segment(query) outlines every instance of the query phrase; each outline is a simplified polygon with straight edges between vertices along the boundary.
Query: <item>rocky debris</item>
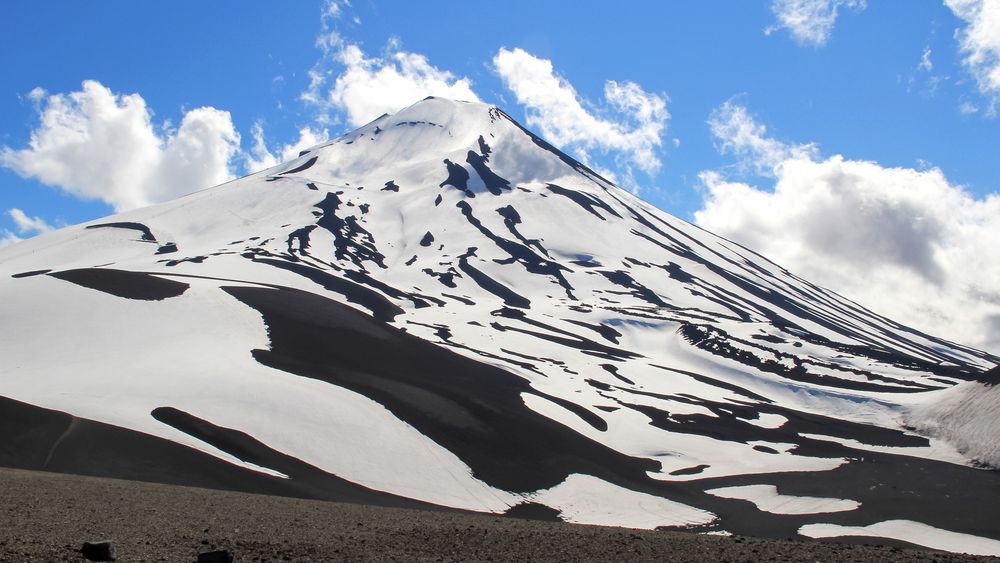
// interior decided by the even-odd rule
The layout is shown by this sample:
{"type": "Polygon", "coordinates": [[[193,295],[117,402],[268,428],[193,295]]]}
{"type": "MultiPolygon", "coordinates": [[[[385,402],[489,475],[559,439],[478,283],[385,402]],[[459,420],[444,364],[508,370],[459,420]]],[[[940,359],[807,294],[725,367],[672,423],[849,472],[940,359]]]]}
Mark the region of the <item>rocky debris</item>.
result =
{"type": "Polygon", "coordinates": [[[414,510],[339,503],[51,473],[0,468],[0,561],[80,561],[79,539],[100,534],[112,538],[122,561],[193,561],[200,551],[223,550],[245,561],[495,561],[648,561],[658,563],[701,561],[781,561],[811,563],[818,561],[850,561],[858,563],[979,563],[998,559],[913,549],[913,546],[880,538],[855,538],[850,544],[803,540],[787,540],[589,526],[451,511],[414,510]]]}

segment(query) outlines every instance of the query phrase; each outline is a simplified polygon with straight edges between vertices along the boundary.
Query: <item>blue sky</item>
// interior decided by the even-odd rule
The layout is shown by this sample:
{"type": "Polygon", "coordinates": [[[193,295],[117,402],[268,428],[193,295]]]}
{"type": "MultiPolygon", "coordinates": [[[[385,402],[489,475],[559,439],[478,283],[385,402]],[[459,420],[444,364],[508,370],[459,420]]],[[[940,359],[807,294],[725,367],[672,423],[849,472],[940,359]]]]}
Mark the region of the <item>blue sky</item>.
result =
{"type": "Polygon", "coordinates": [[[956,331],[955,339],[1000,348],[1000,294],[955,269],[1000,274],[1000,259],[990,243],[1000,226],[992,217],[1000,208],[1000,122],[995,115],[1000,96],[1000,0],[868,2],[860,0],[770,0],[636,3],[511,1],[498,5],[447,2],[305,1],[280,3],[175,1],[167,3],[108,1],[91,3],[63,2],[41,9],[25,3],[6,4],[0,54],[5,76],[0,96],[0,235],[6,242],[167,198],[245,173],[281,157],[282,149],[346,132],[366,112],[411,104],[408,95],[466,92],[497,105],[663,209],[756,248],[793,269],[870,304],[887,291],[914,293],[906,304],[884,301],[870,305],[916,324],[939,326],[945,316],[958,325],[951,308],[982,309],[974,331],[956,331]],[[194,164],[180,146],[208,146],[214,155],[194,164]],[[96,130],[114,137],[125,129],[135,134],[113,151],[96,130]],[[838,207],[820,217],[801,211],[832,198],[838,207]],[[373,104],[365,92],[387,90],[399,94],[373,104]],[[69,131],[80,138],[76,145],[61,143],[69,131]],[[926,305],[961,290],[963,297],[926,305]]]}

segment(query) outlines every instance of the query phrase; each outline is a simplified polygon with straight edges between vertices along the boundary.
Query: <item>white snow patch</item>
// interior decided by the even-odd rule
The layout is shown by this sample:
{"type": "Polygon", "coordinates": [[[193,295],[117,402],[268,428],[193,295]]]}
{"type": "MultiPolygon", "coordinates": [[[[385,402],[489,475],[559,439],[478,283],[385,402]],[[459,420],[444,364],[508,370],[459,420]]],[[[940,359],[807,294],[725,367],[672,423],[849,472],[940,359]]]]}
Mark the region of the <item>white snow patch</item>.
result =
{"type": "Polygon", "coordinates": [[[763,484],[759,485],[736,486],[706,490],[706,493],[723,498],[746,500],[752,502],[761,511],[777,514],[812,514],[851,511],[857,509],[861,504],[855,500],[814,497],[804,497],[778,494],[776,486],[763,484]]]}
{"type": "Polygon", "coordinates": [[[879,537],[904,541],[929,548],[959,553],[988,556],[1000,556],[1000,541],[967,534],[948,531],[921,523],[907,520],[889,520],[866,526],[844,526],[833,524],[809,524],[799,528],[799,534],[814,538],[853,536],[879,537]]]}
{"type": "Polygon", "coordinates": [[[789,420],[781,415],[770,413],[760,413],[757,419],[747,420],[748,423],[762,428],[773,429],[779,428],[789,420]]]}
{"type": "Polygon", "coordinates": [[[289,479],[288,475],[272,469],[241,460],[238,460],[238,464],[248,469],[272,476],[284,479],[289,479]]]}
{"type": "Polygon", "coordinates": [[[620,526],[641,529],[654,529],[658,527],[685,527],[706,524],[716,520],[716,516],[709,512],[676,502],[623,488],[589,475],[570,474],[564,482],[552,488],[536,492],[528,497],[531,501],[540,503],[560,510],[562,519],[573,523],[620,526]]]}

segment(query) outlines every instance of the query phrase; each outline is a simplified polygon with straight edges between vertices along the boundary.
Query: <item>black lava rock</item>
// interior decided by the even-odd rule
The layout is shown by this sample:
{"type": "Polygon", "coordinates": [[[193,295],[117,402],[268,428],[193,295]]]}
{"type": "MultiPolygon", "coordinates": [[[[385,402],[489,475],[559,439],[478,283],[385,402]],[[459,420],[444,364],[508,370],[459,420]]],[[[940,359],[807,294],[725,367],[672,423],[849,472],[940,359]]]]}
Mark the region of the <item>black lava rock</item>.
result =
{"type": "Polygon", "coordinates": [[[116,551],[113,543],[106,541],[102,542],[85,542],[80,550],[81,555],[88,560],[93,561],[116,561],[116,551]]]}
{"type": "Polygon", "coordinates": [[[227,550],[215,550],[217,551],[206,552],[198,554],[197,563],[232,563],[234,559],[233,554],[227,550]]]}

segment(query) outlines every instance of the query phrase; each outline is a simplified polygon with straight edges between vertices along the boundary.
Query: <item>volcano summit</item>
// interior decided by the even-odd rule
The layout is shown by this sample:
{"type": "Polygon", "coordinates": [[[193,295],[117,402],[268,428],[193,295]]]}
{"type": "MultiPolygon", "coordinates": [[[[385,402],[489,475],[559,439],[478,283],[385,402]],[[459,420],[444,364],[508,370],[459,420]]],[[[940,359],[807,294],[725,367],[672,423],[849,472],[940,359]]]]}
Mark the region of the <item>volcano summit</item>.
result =
{"type": "Polygon", "coordinates": [[[431,98],[304,152],[292,162],[169,202],[49,233],[0,250],[0,465],[394,506],[438,507],[644,528],[671,527],[782,537],[878,536],[935,548],[999,555],[1000,435],[997,357],[911,330],[796,276],[752,251],[657,210],[540,139],[495,107],[431,98]]]}

